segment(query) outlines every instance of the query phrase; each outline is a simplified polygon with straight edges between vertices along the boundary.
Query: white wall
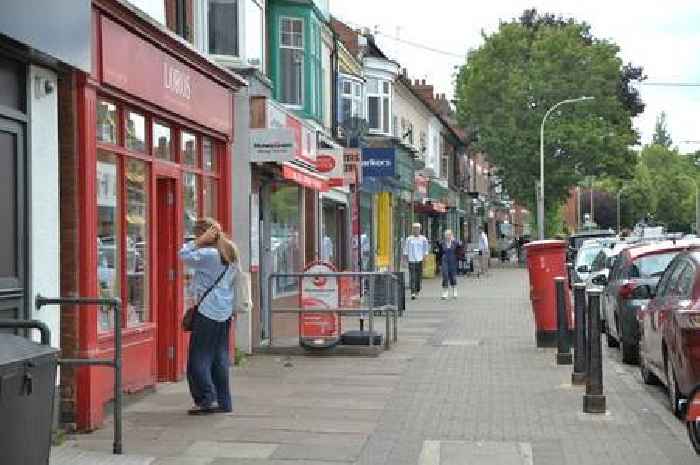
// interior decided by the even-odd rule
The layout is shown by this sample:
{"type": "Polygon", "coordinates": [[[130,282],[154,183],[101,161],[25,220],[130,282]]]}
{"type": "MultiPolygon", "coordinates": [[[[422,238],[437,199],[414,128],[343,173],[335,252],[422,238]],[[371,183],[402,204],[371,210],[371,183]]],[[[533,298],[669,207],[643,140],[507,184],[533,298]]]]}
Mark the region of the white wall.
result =
{"type": "Polygon", "coordinates": [[[165,24],[165,2],[162,0],[127,0],[132,4],[146,13],[154,19],[162,24],[165,24]]]}
{"type": "MultiPolygon", "coordinates": [[[[59,166],[57,90],[56,75],[52,71],[32,65],[30,72],[31,92],[29,101],[30,109],[30,149],[29,154],[31,189],[30,196],[31,200],[30,259],[31,266],[30,287],[27,297],[32,308],[36,294],[55,297],[60,295],[59,214],[59,166]],[[54,86],[53,93],[46,94],[43,84],[48,79],[54,86]],[[40,78],[39,85],[36,78],[40,78]]],[[[58,307],[46,307],[39,312],[33,311],[32,317],[46,323],[51,331],[51,346],[60,348],[60,319],[58,307]]]]}
{"type": "Polygon", "coordinates": [[[428,148],[425,161],[427,167],[432,168],[437,176],[441,177],[440,168],[440,122],[434,115],[430,120],[428,134],[428,148]]]}

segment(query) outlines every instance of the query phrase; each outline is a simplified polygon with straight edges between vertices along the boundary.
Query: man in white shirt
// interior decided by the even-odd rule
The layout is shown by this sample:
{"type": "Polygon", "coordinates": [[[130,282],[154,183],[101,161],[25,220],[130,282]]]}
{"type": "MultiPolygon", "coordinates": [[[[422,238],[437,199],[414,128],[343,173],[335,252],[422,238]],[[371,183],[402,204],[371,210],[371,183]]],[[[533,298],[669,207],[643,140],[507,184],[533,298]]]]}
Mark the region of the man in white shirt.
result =
{"type": "Polygon", "coordinates": [[[415,299],[421,290],[422,270],[423,260],[428,254],[430,249],[428,241],[425,236],[421,234],[421,226],[419,222],[412,225],[412,234],[406,238],[404,250],[404,254],[407,258],[409,266],[409,270],[411,293],[411,299],[415,299]]]}
{"type": "Polygon", "coordinates": [[[490,250],[488,238],[483,228],[481,228],[480,235],[479,245],[481,264],[481,270],[484,274],[488,271],[490,255],[490,250]]]}

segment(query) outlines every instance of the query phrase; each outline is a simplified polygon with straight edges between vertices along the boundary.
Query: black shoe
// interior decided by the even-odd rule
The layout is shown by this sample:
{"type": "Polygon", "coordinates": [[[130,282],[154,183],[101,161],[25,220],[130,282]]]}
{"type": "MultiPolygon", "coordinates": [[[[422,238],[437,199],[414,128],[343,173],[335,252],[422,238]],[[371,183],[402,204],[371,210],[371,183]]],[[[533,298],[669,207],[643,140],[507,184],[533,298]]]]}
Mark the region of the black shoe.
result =
{"type": "Polygon", "coordinates": [[[203,407],[197,406],[187,411],[188,415],[198,416],[203,415],[207,415],[211,414],[216,413],[217,409],[217,407],[203,407]]]}
{"type": "Polygon", "coordinates": [[[234,411],[231,409],[225,409],[222,407],[217,407],[219,406],[212,408],[213,412],[216,413],[231,413],[234,411]]]}

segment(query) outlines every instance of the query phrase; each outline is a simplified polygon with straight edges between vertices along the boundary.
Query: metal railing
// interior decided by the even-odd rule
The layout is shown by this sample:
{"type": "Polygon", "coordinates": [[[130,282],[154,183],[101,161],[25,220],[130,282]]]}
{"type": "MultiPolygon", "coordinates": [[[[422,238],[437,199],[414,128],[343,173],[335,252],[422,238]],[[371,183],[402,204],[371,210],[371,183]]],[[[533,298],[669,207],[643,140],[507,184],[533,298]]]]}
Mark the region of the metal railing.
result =
{"type": "Polygon", "coordinates": [[[114,359],[84,358],[59,358],[59,365],[84,366],[108,366],[114,368],[114,429],[113,454],[118,455],[122,454],[122,343],[121,320],[121,300],[117,298],[88,298],[70,297],[46,298],[38,294],[35,300],[35,307],[37,311],[46,306],[75,305],[92,305],[107,306],[114,309],[114,359]]]}
{"type": "MultiPolygon", "coordinates": [[[[384,342],[385,349],[389,351],[391,342],[398,342],[399,286],[399,279],[395,274],[388,272],[324,272],[320,273],[304,272],[295,272],[293,273],[272,273],[268,275],[267,298],[263,305],[263,314],[266,310],[270,316],[269,327],[269,342],[272,347],[273,335],[273,323],[272,318],[274,314],[330,313],[336,313],[341,316],[368,316],[369,335],[368,347],[374,346],[374,317],[384,315],[386,323],[384,342]],[[341,307],[325,309],[306,309],[298,307],[272,308],[273,296],[273,280],[281,278],[298,278],[300,282],[305,278],[318,278],[316,277],[337,278],[361,278],[361,293],[364,288],[362,280],[368,279],[367,306],[345,308],[341,307]],[[394,304],[375,306],[376,281],[377,277],[384,277],[386,285],[386,297],[392,295],[394,304]],[[393,329],[389,316],[390,312],[393,318],[393,329]],[[393,293],[391,290],[393,284],[393,293]]],[[[338,287],[340,293],[340,283],[338,287]]]]}

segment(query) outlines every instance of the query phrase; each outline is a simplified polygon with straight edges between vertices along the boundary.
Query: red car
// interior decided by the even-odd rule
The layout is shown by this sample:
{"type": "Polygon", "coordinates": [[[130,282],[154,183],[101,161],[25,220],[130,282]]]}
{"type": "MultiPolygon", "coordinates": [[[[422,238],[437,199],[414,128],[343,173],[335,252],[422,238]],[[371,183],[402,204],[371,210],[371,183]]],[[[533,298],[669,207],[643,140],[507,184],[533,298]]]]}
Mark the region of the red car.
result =
{"type": "Polygon", "coordinates": [[[659,380],[667,386],[672,412],[678,416],[682,416],[686,400],[700,380],[700,250],[688,250],[675,257],[666,270],[655,291],[649,286],[643,286],[643,291],[654,297],[639,314],[640,338],[640,367],[641,375],[645,383],[651,384],[659,380]]]}

